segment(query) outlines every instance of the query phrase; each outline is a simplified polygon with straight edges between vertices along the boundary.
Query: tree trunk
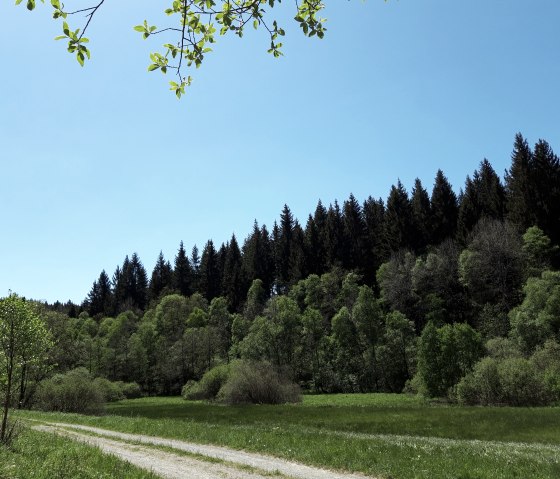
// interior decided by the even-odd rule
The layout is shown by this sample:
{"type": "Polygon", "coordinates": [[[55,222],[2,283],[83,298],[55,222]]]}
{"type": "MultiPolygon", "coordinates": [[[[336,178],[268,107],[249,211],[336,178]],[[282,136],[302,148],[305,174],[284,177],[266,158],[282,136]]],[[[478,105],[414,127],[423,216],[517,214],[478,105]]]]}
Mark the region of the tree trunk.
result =
{"type": "Polygon", "coordinates": [[[6,438],[7,430],[7,425],[9,409],[11,397],[11,393],[13,370],[13,355],[7,360],[9,360],[7,372],[7,384],[5,397],[4,401],[2,422],[0,430],[0,443],[4,443],[6,438]]]}

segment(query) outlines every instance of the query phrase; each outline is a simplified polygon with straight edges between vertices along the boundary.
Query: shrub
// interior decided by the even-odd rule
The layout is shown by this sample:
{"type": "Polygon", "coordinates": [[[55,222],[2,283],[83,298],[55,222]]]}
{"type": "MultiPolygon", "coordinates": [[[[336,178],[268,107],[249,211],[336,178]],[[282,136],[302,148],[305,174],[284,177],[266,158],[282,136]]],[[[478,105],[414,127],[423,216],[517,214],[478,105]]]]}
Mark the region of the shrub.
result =
{"type": "Polygon", "coordinates": [[[501,385],[504,403],[514,406],[534,406],[543,405],[547,403],[543,379],[536,368],[533,363],[526,359],[520,358],[510,358],[501,362],[498,367],[498,371],[501,385]]]}
{"type": "Polygon", "coordinates": [[[457,385],[457,397],[460,403],[472,405],[477,404],[486,405],[502,403],[502,395],[500,381],[498,371],[498,362],[496,359],[487,357],[478,362],[475,366],[473,371],[465,376],[457,385]]]}
{"type": "Polygon", "coordinates": [[[554,374],[547,375],[547,371],[540,371],[533,362],[533,358],[529,360],[517,357],[512,357],[501,359],[487,357],[476,364],[474,370],[463,378],[457,386],[457,394],[459,402],[466,404],[525,406],[534,406],[545,405],[558,398],[553,394],[554,387],[549,385],[549,377],[554,377],[554,374]]]}
{"type": "Polygon", "coordinates": [[[215,367],[206,372],[199,382],[189,381],[183,388],[182,395],[185,399],[194,400],[211,400],[215,399],[218,393],[229,377],[230,369],[230,365],[224,364],[215,367]]]}
{"type": "Polygon", "coordinates": [[[301,401],[301,392],[299,386],[291,381],[267,362],[239,361],[232,364],[229,378],[219,391],[218,399],[228,404],[243,404],[247,403],[262,404],[278,404],[301,401]]]}
{"type": "Polygon", "coordinates": [[[121,400],[125,398],[125,397],[119,384],[114,382],[112,382],[105,378],[98,377],[93,380],[93,385],[101,394],[105,402],[112,402],[121,400]]]}
{"type": "Polygon", "coordinates": [[[49,379],[43,380],[39,385],[37,391],[35,408],[46,411],[71,412],[89,414],[97,414],[103,412],[104,402],[103,393],[96,388],[88,371],[84,368],[79,368],[64,374],[58,374],[49,379]]]}
{"type": "Polygon", "coordinates": [[[120,388],[122,393],[126,399],[131,399],[138,398],[142,396],[142,392],[141,388],[138,383],[134,382],[124,383],[126,382],[117,382],[120,388]]]}

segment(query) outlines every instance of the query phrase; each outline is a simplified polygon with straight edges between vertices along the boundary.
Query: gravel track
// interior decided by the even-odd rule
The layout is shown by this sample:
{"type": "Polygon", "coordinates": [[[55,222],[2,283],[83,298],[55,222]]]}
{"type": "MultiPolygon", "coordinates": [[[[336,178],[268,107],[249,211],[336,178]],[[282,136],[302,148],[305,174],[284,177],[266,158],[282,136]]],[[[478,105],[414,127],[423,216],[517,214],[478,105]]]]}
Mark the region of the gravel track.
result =
{"type": "Polygon", "coordinates": [[[60,434],[98,447],[105,452],[117,456],[142,468],[150,470],[163,477],[174,479],[260,479],[283,476],[295,479],[366,479],[364,475],[337,472],[313,467],[269,456],[216,446],[195,444],[178,440],[142,435],[124,433],[86,426],[62,423],[48,423],[44,425],[38,425],[33,428],[43,431],[60,434]],[[124,443],[120,441],[127,441],[150,445],[162,446],[223,461],[230,464],[210,462],[182,455],[179,455],[140,445],[124,443]],[[237,466],[248,466],[254,470],[240,470],[237,466]],[[76,431],[82,431],[96,434],[97,436],[82,434],[76,431]]]}

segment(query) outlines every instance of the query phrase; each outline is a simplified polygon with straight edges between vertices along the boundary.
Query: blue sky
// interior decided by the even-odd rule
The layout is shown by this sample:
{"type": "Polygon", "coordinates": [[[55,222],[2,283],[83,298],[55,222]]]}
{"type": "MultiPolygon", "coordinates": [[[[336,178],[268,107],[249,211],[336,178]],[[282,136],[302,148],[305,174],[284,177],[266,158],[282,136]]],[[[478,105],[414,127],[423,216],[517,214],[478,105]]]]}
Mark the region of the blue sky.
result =
{"type": "MultiPolygon", "coordinates": [[[[248,31],[243,39],[222,36],[199,70],[193,72],[194,82],[184,99],[178,102],[166,84],[172,77],[146,71],[148,56],[163,40],[142,41],[132,27],[146,18],[159,26],[166,1],[145,0],[132,2],[108,1],[89,31],[92,60],[82,69],[55,38],[61,26],[50,18],[50,6],[41,5],[32,13],[9,2],[1,2],[0,155],[1,172],[0,297],[11,291],[37,299],[82,301],[103,268],[111,275],[127,254],[137,251],[150,274],[160,249],[172,261],[181,239],[188,249],[212,239],[218,245],[235,233],[241,242],[250,231],[254,219],[271,226],[286,202],[303,224],[320,199],[326,204],[346,199],[351,192],[362,202],[368,195],[385,198],[398,177],[409,191],[418,176],[430,192],[437,169],[441,167],[457,191],[485,156],[500,174],[508,167],[515,133],[521,131],[532,144],[542,137],[560,151],[559,81],[560,75],[560,3],[556,0],[389,0],[325,0],[328,31],[324,40],[305,39],[293,20],[293,2],[283,2],[273,15],[286,30],[284,57],[276,59],[266,53],[268,43],[264,32],[248,31]]],[[[67,6],[89,4],[67,0],[67,6]]]]}

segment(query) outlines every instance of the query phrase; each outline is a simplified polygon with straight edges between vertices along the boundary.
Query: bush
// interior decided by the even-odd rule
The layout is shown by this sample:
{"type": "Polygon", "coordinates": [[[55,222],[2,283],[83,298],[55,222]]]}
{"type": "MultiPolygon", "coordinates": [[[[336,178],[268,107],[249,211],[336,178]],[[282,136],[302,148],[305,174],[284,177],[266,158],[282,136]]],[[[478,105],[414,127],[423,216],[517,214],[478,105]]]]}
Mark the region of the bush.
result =
{"type": "Polygon", "coordinates": [[[206,372],[199,382],[190,381],[183,387],[182,394],[183,398],[191,400],[212,400],[216,398],[220,390],[227,380],[230,372],[230,365],[224,364],[215,367],[206,372]]]}
{"type": "Polygon", "coordinates": [[[505,360],[499,364],[498,371],[501,385],[504,403],[513,406],[534,406],[543,405],[547,403],[543,379],[534,365],[529,360],[521,358],[511,358],[505,360]]]}
{"type": "Polygon", "coordinates": [[[37,390],[35,408],[46,411],[71,412],[86,414],[98,414],[102,412],[104,407],[104,398],[102,392],[95,386],[89,373],[85,368],[79,368],[64,374],[58,374],[49,379],[43,380],[39,385],[37,390]]]}
{"type": "Polygon", "coordinates": [[[538,369],[532,360],[512,357],[499,360],[487,357],[476,364],[474,370],[463,378],[457,386],[457,394],[459,402],[466,404],[525,406],[537,406],[549,404],[557,397],[553,392],[553,387],[549,387],[547,371],[542,371],[538,369]]]}
{"type": "Polygon", "coordinates": [[[134,382],[124,383],[126,382],[117,382],[125,399],[133,399],[142,397],[142,392],[141,388],[138,383],[134,382]]]}
{"type": "Polygon", "coordinates": [[[125,398],[122,389],[118,383],[112,382],[105,378],[98,377],[93,380],[93,385],[101,394],[105,402],[112,402],[121,400],[125,398]]]}
{"type": "Polygon", "coordinates": [[[292,382],[268,363],[264,362],[239,361],[232,364],[229,378],[219,391],[218,400],[228,404],[243,404],[247,403],[260,404],[278,404],[301,401],[301,391],[298,385],[292,382]]]}
{"type": "Polygon", "coordinates": [[[498,404],[502,403],[502,394],[498,370],[498,362],[496,359],[487,357],[478,362],[471,373],[466,375],[457,385],[457,397],[460,403],[472,405],[477,404],[485,405],[498,404]]]}

